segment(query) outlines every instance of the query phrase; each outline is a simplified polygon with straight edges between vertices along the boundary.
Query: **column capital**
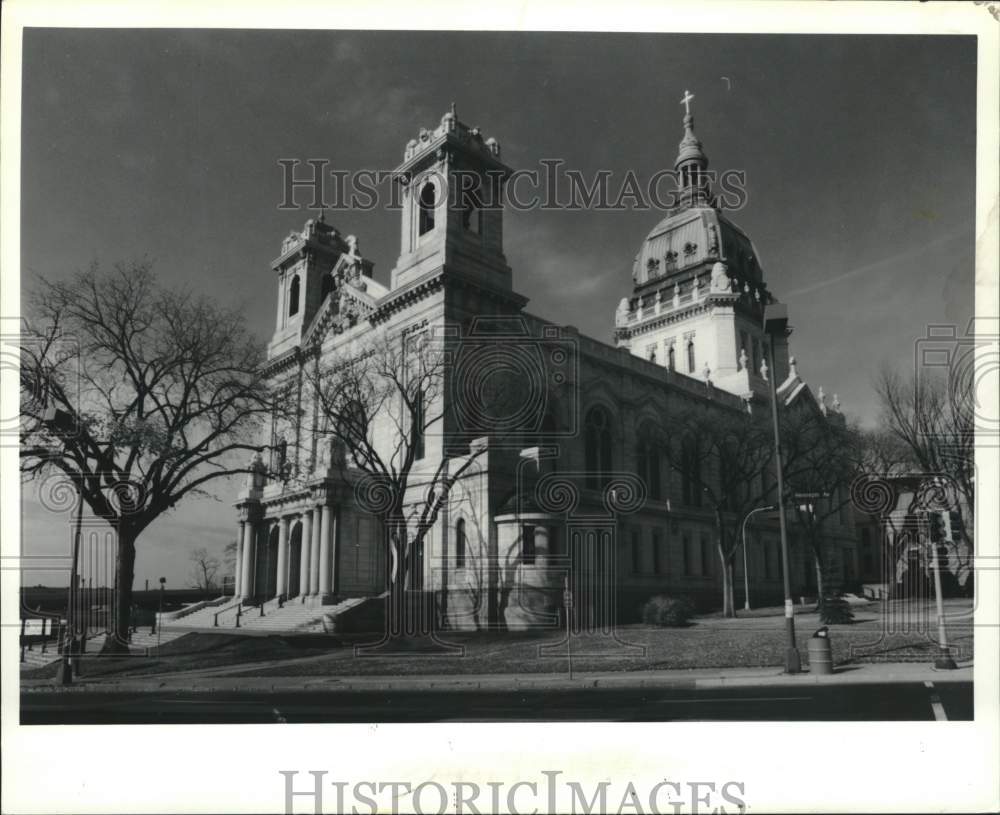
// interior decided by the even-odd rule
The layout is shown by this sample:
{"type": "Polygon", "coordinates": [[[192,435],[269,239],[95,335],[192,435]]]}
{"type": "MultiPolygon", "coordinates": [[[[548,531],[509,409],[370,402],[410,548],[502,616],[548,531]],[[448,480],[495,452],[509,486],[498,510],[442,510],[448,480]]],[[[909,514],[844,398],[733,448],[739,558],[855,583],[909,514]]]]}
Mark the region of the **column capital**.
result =
{"type": "Polygon", "coordinates": [[[237,512],[239,521],[254,524],[259,523],[263,517],[263,508],[259,502],[247,502],[236,505],[237,512]]]}

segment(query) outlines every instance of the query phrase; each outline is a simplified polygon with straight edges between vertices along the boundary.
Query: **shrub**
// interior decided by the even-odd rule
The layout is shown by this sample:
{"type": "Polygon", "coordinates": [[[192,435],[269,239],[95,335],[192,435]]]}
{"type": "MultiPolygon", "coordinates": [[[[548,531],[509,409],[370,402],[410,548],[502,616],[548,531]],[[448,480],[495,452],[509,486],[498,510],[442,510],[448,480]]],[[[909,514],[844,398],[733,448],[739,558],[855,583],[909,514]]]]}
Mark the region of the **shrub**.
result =
{"type": "Polygon", "coordinates": [[[853,614],[848,603],[840,593],[825,595],[820,601],[818,607],[821,623],[826,624],[847,624],[853,621],[853,614]]]}
{"type": "Polygon", "coordinates": [[[661,627],[682,627],[687,625],[694,614],[694,610],[690,602],[682,598],[671,598],[664,595],[658,595],[649,599],[643,606],[642,615],[644,623],[661,627]]]}

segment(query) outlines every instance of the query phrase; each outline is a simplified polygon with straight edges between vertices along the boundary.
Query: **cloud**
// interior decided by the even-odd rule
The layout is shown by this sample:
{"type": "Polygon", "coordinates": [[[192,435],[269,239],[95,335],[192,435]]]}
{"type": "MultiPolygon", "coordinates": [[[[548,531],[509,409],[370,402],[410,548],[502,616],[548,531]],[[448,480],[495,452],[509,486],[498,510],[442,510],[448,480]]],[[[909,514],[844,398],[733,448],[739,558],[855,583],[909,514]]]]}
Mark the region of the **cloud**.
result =
{"type": "Polygon", "coordinates": [[[908,267],[902,262],[923,256],[932,248],[955,241],[968,239],[968,233],[965,229],[946,234],[926,243],[850,270],[810,285],[789,291],[783,294],[783,299],[788,300],[803,295],[808,294],[863,274],[887,267],[898,265],[900,271],[908,267]]]}

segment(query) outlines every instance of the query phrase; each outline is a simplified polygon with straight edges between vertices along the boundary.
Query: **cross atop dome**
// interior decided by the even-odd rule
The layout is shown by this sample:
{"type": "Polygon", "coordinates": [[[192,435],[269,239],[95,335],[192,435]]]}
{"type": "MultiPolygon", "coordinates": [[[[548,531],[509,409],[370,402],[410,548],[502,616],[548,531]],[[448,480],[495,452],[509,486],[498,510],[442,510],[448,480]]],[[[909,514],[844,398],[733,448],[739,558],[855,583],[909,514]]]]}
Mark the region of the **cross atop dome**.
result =
{"type": "Polygon", "coordinates": [[[685,108],[683,123],[685,131],[679,146],[678,154],[673,167],[679,174],[679,190],[681,194],[681,206],[704,205],[710,202],[711,196],[707,181],[707,177],[704,172],[708,166],[708,159],[704,152],[700,141],[695,134],[693,128],[694,119],[690,109],[690,103],[696,96],[686,89],[680,102],[685,108]]]}
{"type": "Polygon", "coordinates": [[[687,90],[685,90],[684,97],[680,100],[680,104],[683,104],[685,107],[686,116],[691,116],[690,107],[690,102],[696,97],[687,90]]]}

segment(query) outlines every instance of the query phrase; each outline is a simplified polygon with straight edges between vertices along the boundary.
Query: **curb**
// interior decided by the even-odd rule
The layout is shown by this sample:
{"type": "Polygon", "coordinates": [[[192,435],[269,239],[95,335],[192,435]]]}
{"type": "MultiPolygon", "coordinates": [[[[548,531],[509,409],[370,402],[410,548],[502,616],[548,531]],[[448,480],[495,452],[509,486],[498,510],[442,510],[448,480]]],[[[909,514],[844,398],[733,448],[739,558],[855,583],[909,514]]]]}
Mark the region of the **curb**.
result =
{"type": "Polygon", "coordinates": [[[22,686],[21,694],[50,693],[186,693],[195,694],[218,693],[323,693],[481,691],[509,692],[547,690],[609,690],[613,689],[686,690],[714,689],[726,687],[788,687],[912,683],[930,681],[937,683],[971,683],[973,679],[972,667],[965,667],[950,671],[935,671],[931,669],[909,672],[894,671],[882,673],[855,672],[824,675],[778,673],[684,678],[671,676],[582,676],[573,679],[560,675],[540,675],[537,679],[521,676],[455,678],[451,677],[346,679],[285,678],[284,682],[259,679],[240,681],[234,678],[207,679],[195,685],[188,682],[155,681],[83,682],[70,686],[42,685],[22,686]]]}

